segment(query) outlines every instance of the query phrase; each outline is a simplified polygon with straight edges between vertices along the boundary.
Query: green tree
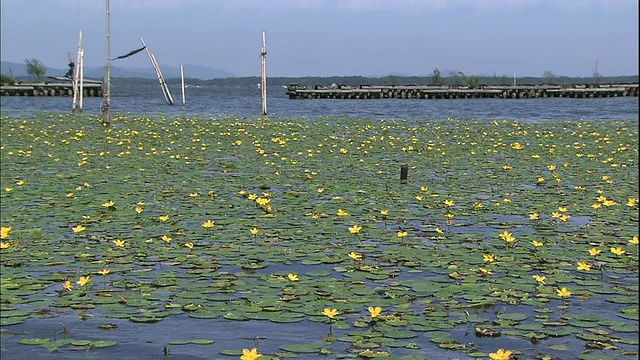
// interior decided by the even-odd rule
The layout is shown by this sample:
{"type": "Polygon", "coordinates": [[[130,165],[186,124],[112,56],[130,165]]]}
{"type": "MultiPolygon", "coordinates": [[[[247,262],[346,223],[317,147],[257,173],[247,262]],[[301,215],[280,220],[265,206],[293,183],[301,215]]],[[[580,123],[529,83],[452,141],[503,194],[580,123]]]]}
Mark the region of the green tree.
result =
{"type": "Polygon", "coordinates": [[[473,75],[466,78],[466,83],[468,87],[472,89],[479,88],[481,84],[481,82],[480,78],[474,75],[473,75]]]}
{"type": "Polygon", "coordinates": [[[14,85],[15,83],[14,77],[3,74],[1,74],[0,77],[0,85],[14,85]]]}
{"type": "Polygon", "coordinates": [[[46,72],[46,68],[42,62],[40,60],[36,59],[25,59],[26,64],[27,68],[27,73],[32,76],[38,81],[40,81],[43,76],[44,76],[46,72]]]}
{"type": "Polygon", "coordinates": [[[433,74],[431,78],[431,84],[434,85],[442,85],[442,79],[440,70],[437,67],[435,70],[434,68],[433,74]]]}

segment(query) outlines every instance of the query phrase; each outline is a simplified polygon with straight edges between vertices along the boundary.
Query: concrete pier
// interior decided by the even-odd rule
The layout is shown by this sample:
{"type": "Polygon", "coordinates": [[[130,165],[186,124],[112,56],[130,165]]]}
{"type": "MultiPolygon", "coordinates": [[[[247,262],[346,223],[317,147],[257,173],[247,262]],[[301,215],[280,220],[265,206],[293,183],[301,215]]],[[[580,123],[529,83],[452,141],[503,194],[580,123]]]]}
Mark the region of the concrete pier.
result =
{"type": "Polygon", "coordinates": [[[390,86],[379,86],[361,85],[357,87],[340,85],[328,86],[317,85],[312,88],[295,84],[288,84],[287,93],[290,99],[385,99],[389,98],[396,99],[467,99],[490,98],[513,99],[540,98],[598,98],[631,96],[638,97],[638,84],[630,84],[547,85],[499,86],[482,86],[478,88],[470,88],[466,86],[424,86],[412,85],[390,86]]]}
{"type": "MultiPolygon", "coordinates": [[[[23,83],[10,86],[0,86],[0,96],[73,96],[73,88],[71,83],[23,83]]],[[[83,97],[102,97],[102,83],[83,83],[83,97]]]]}

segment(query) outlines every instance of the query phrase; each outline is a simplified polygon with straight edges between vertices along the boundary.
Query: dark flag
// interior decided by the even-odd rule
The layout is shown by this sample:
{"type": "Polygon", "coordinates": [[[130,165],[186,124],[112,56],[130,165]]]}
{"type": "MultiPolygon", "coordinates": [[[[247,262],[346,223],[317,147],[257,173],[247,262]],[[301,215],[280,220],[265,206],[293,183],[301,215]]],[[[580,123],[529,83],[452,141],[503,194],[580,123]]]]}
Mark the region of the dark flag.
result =
{"type": "Polygon", "coordinates": [[[120,56],[119,56],[113,59],[116,60],[126,58],[133,55],[138,53],[139,52],[140,52],[146,48],[146,46],[143,46],[143,47],[132,51],[124,55],[120,56]]]}

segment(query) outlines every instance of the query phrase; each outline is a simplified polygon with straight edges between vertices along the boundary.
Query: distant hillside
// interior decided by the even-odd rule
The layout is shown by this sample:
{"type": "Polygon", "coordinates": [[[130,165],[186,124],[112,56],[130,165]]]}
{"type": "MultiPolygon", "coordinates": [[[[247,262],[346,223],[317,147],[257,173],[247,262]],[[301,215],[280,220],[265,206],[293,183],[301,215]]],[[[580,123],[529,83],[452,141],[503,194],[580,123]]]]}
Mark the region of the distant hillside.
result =
{"type": "MultiPolygon", "coordinates": [[[[212,69],[204,66],[184,64],[185,73],[185,77],[206,80],[220,78],[230,78],[237,76],[232,73],[217,69],[212,69]]],[[[157,78],[155,71],[150,64],[148,68],[124,68],[112,66],[111,71],[112,77],[133,78],[157,78]]],[[[14,77],[18,78],[29,77],[27,72],[25,63],[20,63],[0,61],[0,73],[8,75],[12,72],[14,77]]],[[[85,67],[84,72],[86,78],[101,79],[104,77],[104,66],[95,66],[93,67],[85,67]]],[[[180,78],[180,67],[170,66],[161,66],[161,70],[165,79],[176,78],[180,78]]],[[[47,67],[45,76],[62,76],[67,72],[68,68],[56,68],[50,67],[45,64],[47,67]]]]}

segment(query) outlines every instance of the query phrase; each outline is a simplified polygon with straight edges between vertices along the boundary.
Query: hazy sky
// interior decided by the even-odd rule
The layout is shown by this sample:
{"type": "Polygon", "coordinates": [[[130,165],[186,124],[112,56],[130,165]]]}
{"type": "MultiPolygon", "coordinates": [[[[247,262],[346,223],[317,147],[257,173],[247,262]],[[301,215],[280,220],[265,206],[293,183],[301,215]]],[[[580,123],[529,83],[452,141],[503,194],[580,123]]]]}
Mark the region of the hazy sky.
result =
{"type": "MultiPolygon", "coordinates": [[[[386,75],[390,74],[427,75],[438,67],[444,75],[453,70],[473,75],[541,76],[547,70],[558,76],[591,76],[597,59],[599,73],[605,76],[638,74],[638,0],[111,0],[111,56],[116,57],[141,46],[142,37],[161,65],[195,64],[228,71],[240,76],[260,76],[261,30],[267,31],[267,71],[269,76],[386,75]]],[[[106,0],[1,0],[1,60],[23,63],[25,58],[39,58],[49,68],[67,68],[67,51],[76,54],[79,30],[84,34],[85,66],[104,66],[106,62],[106,0]]],[[[147,55],[141,53],[117,62],[114,66],[139,68],[151,66],[147,55]]]]}

